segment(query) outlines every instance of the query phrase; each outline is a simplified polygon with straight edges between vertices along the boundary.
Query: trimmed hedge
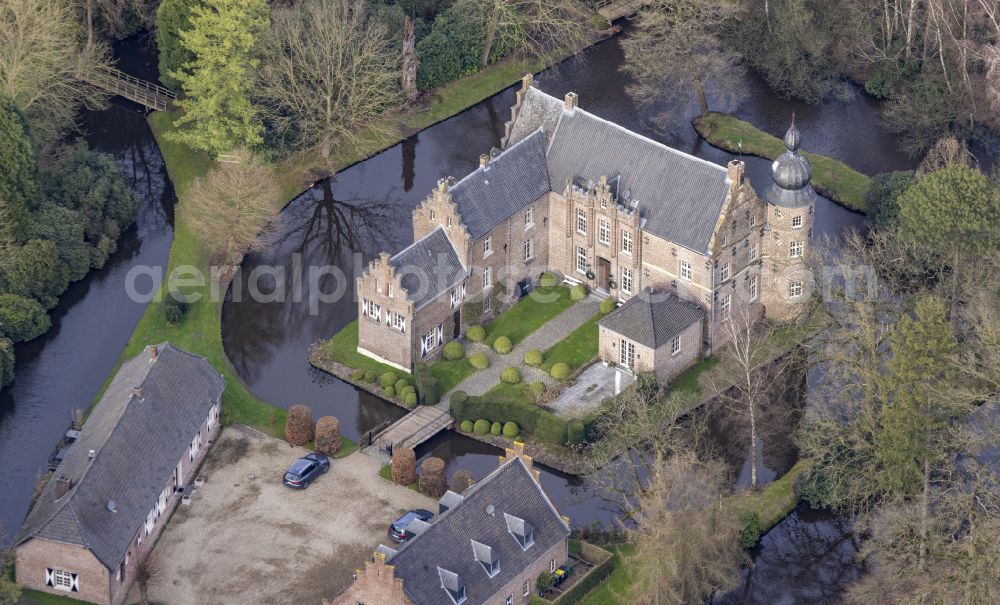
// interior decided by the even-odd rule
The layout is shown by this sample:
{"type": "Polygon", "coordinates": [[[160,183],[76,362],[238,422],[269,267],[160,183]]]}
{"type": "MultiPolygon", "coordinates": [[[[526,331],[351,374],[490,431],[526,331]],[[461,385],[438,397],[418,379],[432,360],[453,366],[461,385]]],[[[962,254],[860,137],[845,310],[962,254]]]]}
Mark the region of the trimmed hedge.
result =
{"type": "Polygon", "coordinates": [[[483,435],[490,430],[492,422],[506,423],[513,422],[521,429],[544,441],[560,444],[567,443],[567,422],[532,403],[511,402],[499,400],[487,395],[459,397],[453,395],[451,401],[451,410],[453,417],[460,421],[476,419],[475,430],[476,434],[483,435]]]}
{"type": "Polygon", "coordinates": [[[502,355],[505,355],[510,353],[513,347],[511,341],[508,337],[504,336],[499,336],[494,342],[493,347],[496,352],[502,355]]]}
{"type": "Polygon", "coordinates": [[[480,419],[475,421],[474,426],[474,433],[481,436],[484,435],[490,431],[491,425],[490,421],[485,419],[480,419]]]}
{"type": "Polygon", "coordinates": [[[524,364],[534,367],[540,366],[544,359],[543,354],[540,350],[536,349],[531,349],[525,353],[524,358],[524,364]]]}
{"type": "Polygon", "coordinates": [[[455,361],[461,359],[465,356],[465,350],[461,343],[455,341],[451,341],[444,346],[443,353],[444,358],[451,361],[455,361]]]}
{"type": "Polygon", "coordinates": [[[564,362],[558,362],[551,367],[550,374],[554,379],[562,381],[568,379],[571,373],[569,365],[564,362]]]}
{"type": "Polygon", "coordinates": [[[573,586],[560,595],[553,603],[560,605],[568,605],[582,601],[585,596],[608,579],[615,569],[614,558],[610,552],[587,543],[581,542],[581,553],[584,559],[597,565],[573,586]],[[599,553],[603,561],[592,560],[599,553]]]}
{"type": "Polygon", "coordinates": [[[460,423],[460,427],[462,431],[467,432],[472,432],[474,428],[474,423],[469,420],[465,420],[460,423]]]}
{"type": "Polygon", "coordinates": [[[469,327],[466,333],[466,337],[473,342],[479,343],[484,341],[486,337],[485,329],[480,325],[474,325],[469,327]]]}
{"type": "Polygon", "coordinates": [[[519,434],[520,430],[518,426],[515,422],[506,422],[503,426],[502,432],[504,437],[511,439],[515,438],[519,434]]]}
{"type": "Polygon", "coordinates": [[[513,385],[521,383],[522,378],[521,373],[516,367],[508,366],[502,370],[500,377],[502,382],[513,385]]]}
{"type": "Polygon", "coordinates": [[[384,388],[384,393],[387,398],[394,398],[396,395],[396,390],[394,386],[389,386],[384,388]]]}
{"type": "Polygon", "coordinates": [[[394,388],[397,393],[401,392],[405,387],[410,385],[410,383],[406,378],[401,378],[394,383],[394,388]]]}
{"type": "Polygon", "coordinates": [[[398,376],[396,372],[389,371],[382,374],[380,378],[380,386],[385,389],[390,386],[394,386],[398,379],[398,376]]]}
{"type": "Polygon", "coordinates": [[[490,433],[494,436],[500,436],[503,429],[503,425],[499,422],[493,422],[490,429],[490,433]]]}
{"type": "Polygon", "coordinates": [[[469,361],[470,365],[474,368],[478,370],[482,370],[488,368],[490,364],[488,356],[484,353],[480,352],[474,354],[470,356],[469,361]]]}
{"type": "Polygon", "coordinates": [[[404,404],[408,407],[414,407],[417,403],[417,395],[414,393],[409,393],[404,396],[403,400],[404,404]]]}

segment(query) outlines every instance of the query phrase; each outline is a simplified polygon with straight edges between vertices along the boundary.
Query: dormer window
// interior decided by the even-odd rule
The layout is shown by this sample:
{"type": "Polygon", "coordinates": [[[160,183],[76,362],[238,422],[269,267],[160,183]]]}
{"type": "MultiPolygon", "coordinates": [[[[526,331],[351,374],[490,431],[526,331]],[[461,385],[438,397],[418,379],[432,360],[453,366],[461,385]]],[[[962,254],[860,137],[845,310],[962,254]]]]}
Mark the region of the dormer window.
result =
{"type": "Polygon", "coordinates": [[[490,578],[496,576],[500,570],[499,554],[494,549],[487,545],[471,539],[474,558],[481,564],[484,570],[490,578]]]}
{"type": "Polygon", "coordinates": [[[466,600],[466,593],[464,584],[456,573],[447,570],[440,567],[438,567],[439,578],[443,589],[455,605],[459,605],[466,600]]]}
{"type": "Polygon", "coordinates": [[[533,536],[533,527],[523,519],[504,513],[505,518],[508,530],[517,541],[523,550],[527,550],[534,543],[533,536]]]}

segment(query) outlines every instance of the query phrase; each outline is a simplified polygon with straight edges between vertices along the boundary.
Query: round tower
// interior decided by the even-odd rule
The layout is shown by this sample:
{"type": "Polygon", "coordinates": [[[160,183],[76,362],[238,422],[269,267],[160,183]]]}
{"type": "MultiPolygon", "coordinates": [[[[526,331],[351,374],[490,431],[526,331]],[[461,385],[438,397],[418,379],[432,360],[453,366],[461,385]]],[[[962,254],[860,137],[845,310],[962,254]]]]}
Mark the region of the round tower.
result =
{"type": "Polygon", "coordinates": [[[792,319],[802,310],[812,294],[813,281],[810,260],[812,232],[814,223],[816,194],[810,183],[812,174],[808,161],[798,152],[802,138],[795,125],[793,114],[792,123],[784,137],[786,152],[772,163],[773,182],[765,194],[766,216],[762,240],[762,296],[767,316],[779,320],[792,319]]]}

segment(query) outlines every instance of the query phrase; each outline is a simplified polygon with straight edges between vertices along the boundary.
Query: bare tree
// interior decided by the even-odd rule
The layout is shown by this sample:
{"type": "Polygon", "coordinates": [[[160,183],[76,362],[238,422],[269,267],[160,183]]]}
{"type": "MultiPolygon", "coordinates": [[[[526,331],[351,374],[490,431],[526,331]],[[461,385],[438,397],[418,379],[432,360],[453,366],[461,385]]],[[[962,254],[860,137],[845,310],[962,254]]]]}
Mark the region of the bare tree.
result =
{"type": "Polygon", "coordinates": [[[649,104],[663,100],[686,100],[696,95],[702,116],[710,111],[705,86],[710,83],[725,94],[737,95],[743,84],[738,54],[719,39],[724,26],[738,14],[738,3],[715,0],[654,0],[643,7],[639,12],[634,31],[621,42],[626,59],[621,69],[635,81],[627,88],[628,93],[640,103],[649,104]]]}
{"type": "Polygon", "coordinates": [[[270,234],[277,231],[280,208],[280,189],[272,168],[262,163],[247,150],[238,150],[226,161],[220,162],[205,176],[198,179],[192,186],[192,191],[186,198],[191,205],[190,212],[191,227],[198,234],[200,241],[206,242],[213,260],[222,262],[232,274],[247,250],[264,248],[270,244],[270,234]]]}
{"type": "Polygon", "coordinates": [[[107,47],[96,43],[88,45],[71,3],[67,0],[4,0],[0,5],[0,94],[9,98],[30,119],[36,139],[46,146],[53,144],[61,133],[75,125],[80,107],[101,108],[109,96],[99,88],[88,83],[94,81],[94,75],[109,64],[107,47]]]}
{"type": "Polygon", "coordinates": [[[146,556],[139,559],[136,568],[135,580],[137,584],[140,596],[140,601],[142,605],[150,605],[150,601],[148,592],[150,584],[154,582],[158,577],[160,572],[160,566],[155,554],[151,552],[146,556]]]}
{"type": "Polygon", "coordinates": [[[541,56],[555,49],[574,49],[585,37],[589,30],[589,22],[579,3],[574,0],[457,0],[455,5],[458,10],[465,11],[483,23],[484,42],[479,65],[487,66],[494,48],[503,48],[528,56],[541,56]]]}
{"type": "Polygon", "coordinates": [[[921,178],[928,174],[954,165],[975,166],[975,159],[970,152],[965,142],[952,137],[946,137],[936,142],[930,149],[916,170],[916,177],[921,178]]]}
{"type": "Polygon", "coordinates": [[[377,119],[399,100],[400,59],[394,51],[385,25],[368,14],[364,4],[345,0],[315,0],[301,5],[274,11],[271,28],[265,43],[268,52],[260,73],[259,95],[263,102],[266,118],[279,132],[290,138],[294,147],[300,150],[316,148],[328,162],[335,145],[359,146],[366,137],[377,135],[372,129],[379,129],[377,119]]]}
{"type": "Polygon", "coordinates": [[[635,545],[635,553],[625,561],[634,578],[627,595],[618,595],[622,602],[650,605],[680,605],[703,602],[715,591],[735,582],[745,556],[738,544],[736,523],[722,508],[722,497],[727,491],[725,466],[716,460],[702,461],[690,452],[676,454],[668,459],[658,461],[648,487],[640,497],[640,509],[634,517],[635,527],[629,531],[630,539],[635,545]]]}

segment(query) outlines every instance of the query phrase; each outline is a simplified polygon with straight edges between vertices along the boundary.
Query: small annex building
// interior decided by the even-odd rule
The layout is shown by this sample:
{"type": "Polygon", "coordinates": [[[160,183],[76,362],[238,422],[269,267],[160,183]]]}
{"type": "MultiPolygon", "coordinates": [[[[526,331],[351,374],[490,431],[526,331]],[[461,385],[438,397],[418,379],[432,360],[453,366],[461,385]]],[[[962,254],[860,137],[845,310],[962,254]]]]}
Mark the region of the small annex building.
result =
{"type": "Polygon", "coordinates": [[[117,605],[124,602],[139,563],[144,561],[220,430],[220,399],[226,382],[204,357],[196,356],[166,343],[147,346],[141,355],[125,361],[31,509],[15,542],[17,582],[26,588],[95,603],[117,605]]]}

